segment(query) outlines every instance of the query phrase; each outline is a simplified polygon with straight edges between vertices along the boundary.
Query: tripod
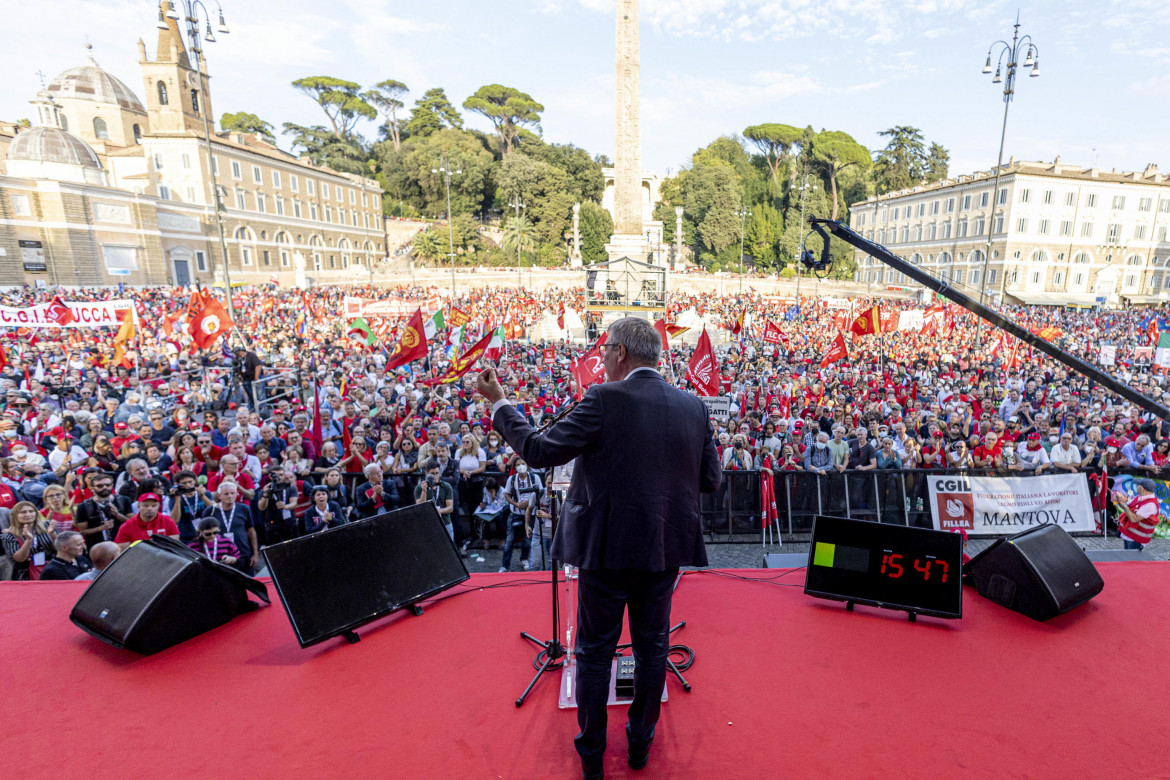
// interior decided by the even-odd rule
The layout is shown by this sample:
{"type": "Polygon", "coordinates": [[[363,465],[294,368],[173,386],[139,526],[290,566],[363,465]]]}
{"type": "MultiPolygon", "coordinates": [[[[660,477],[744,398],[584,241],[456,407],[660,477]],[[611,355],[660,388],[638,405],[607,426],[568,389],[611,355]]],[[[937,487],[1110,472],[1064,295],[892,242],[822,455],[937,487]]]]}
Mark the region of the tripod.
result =
{"type": "MultiPolygon", "coordinates": [[[[514,704],[518,707],[522,706],[534,686],[545,672],[563,667],[566,650],[559,640],[560,624],[560,615],[557,589],[559,580],[557,561],[553,557],[551,565],[552,605],[552,638],[544,642],[526,632],[521,631],[521,636],[541,649],[535,657],[533,662],[536,672],[528,685],[514,704]]],[[[552,523],[552,534],[555,535],[559,512],[559,503],[556,490],[550,488],[550,511],[552,523]]]]}

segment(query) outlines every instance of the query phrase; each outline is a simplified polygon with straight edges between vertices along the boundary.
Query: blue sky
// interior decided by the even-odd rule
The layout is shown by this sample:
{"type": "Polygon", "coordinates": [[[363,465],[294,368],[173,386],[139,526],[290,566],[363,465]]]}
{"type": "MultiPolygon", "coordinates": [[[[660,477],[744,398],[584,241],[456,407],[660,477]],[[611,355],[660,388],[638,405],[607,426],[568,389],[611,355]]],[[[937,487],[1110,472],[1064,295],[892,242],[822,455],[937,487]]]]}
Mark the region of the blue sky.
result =
{"type": "MultiPolygon", "coordinates": [[[[884,145],[876,132],[894,125],[913,125],[951,150],[952,174],[990,167],[996,160],[1002,116],[1001,92],[981,70],[990,43],[1010,35],[1018,6],[997,0],[642,0],[643,165],[664,174],[678,169],[698,147],[752,124],[774,122],[844,130],[872,150],[884,145]]],[[[271,122],[324,123],[317,105],[288,86],[291,79],[326,74],[368,84],[392,77],[412,87],[408,104],[431,86],[443,86],[456,106],[482,84],[501,83],[522,89],[544,104],[543,133],[547,141],[576,143],[593,153],[613,154],[614,14],[613,0],[505,0],[501,2],[361,0],[263,2],[228,0],[224,9],[232,33],[207,46],[214,112],[248,110],[271,122]]],[[[1005,156],[1051,161],[1058,153],[1065,162],[1134,171],[1153,161],[1170,171],[1170,4],[1164,0],[1073,0],[1020,6],[1022,29],[1040,45],[1041,78],[1022,78],[1009,118],[1005,156]]],[[[142,94],[135,43],[142,36],[153,55],[156,11],[151,0],[49,0],[9,4],[0,38],[5,77],[0,84],[0,118],[29,117],[39,69],[50,76],[84,61],[87,36],[101,65],[142,94]]],[[[487,121],[470,114],[468,124],[488,130],[487,121]]]]}

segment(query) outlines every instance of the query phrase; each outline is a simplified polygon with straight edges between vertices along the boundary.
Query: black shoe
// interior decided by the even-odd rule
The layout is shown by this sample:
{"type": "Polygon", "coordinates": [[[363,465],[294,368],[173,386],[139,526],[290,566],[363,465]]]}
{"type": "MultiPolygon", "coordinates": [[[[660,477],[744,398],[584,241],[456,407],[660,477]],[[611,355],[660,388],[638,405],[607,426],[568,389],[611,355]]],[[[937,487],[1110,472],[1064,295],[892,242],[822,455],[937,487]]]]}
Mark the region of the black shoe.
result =
{"type": "Polygon", "coordinates": [[[637,770],[644,769],[648,764],[650,749],[649,745],[642,750],[636,753],[631,750],[628,753],[628,765],[630,769],[637,770]]]}
{"type": "Polygon", "coordinates": [[[602,767],[591,769],[582,762],[582,776],[583,780],[603,780],[604,776],[604,768],[602,767]]]}

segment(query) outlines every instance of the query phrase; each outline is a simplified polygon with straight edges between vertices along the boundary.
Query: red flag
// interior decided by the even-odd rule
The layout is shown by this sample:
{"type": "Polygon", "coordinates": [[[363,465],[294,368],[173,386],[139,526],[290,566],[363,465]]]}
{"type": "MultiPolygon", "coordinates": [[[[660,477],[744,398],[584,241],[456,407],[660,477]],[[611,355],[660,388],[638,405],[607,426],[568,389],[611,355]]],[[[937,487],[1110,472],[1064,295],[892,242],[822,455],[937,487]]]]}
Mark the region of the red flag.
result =
{"type": "Polygon", "coordinates": [[[743,330],[744,322],[744,312],[741,311],[733,324],[731,331],[733,335],[739,336],[743,330]]]}
{"type": "Polygon", "coordinates": [[[856,335],[862,335],[877,334],[882,332],[881,314],[879,306],[874,306],[864,312],[854,321],[850,327],[850,332],[856,335]]]}
{"type": "Polygon", "coordinates": [[[430,385],[443,384],[449,384],[456,381],[471,370],[489,348],[494,332],[490,332],[452,361],[447,371],[441,376],[431,379],[424,379],[419,381],[420,384],[430,385]]]}
{"type": "Polygon", "coordinates": [[[45,313],[45,318],[51,322],[53,322],[60,326],[66,326],[77,319],[71,310],[61,299],[59,295],[53,298],[48,307],[45,313]]]}
{"type": "Polygon", "coordinates": [[[556,359],[555,352],[555,347],[550,346],[543,349],[543,363],[546,365],[550,365],[554,364],[556,359]]]}
{"type": "Polygon", "coordinates": [[[587,353],[577,360],[573,361],[571,365],[571,372],[577,381],[577,396],[578,400],[583,397],[586,389],[604,378],[604,366],[600,348],[606,343],[608,333],[603,333],[594,346],[587,353]]]}
{"type": "Polygon", "coordinates": [[[833,344],[820,363],[820,367],[823,369],[835,361],[848,358],[848,352],[842,332],[838,332],[837,336],[833,344]]]}
{"type": "Polygon", "coordinates": [[[664,319],[660,319],[655,322],[653,326],[655,330],[660,336],[662,350],[665,351],[669,349],[668,336],[665,320],[664,319]]]}
{"type": "Polygon", "coordinates": [[[411,316],[401,334],[388,360],[384,370],[389,371],[414,360],[424,358],[427,353],[426,339],[424,333],[423,320],[420,307],[411,316]]]}
{"type": "Polygon", "coordinates": [[[565,330],[565,306],[562,300],[559,305],[559,310],[557,320],[557,325],[560,330],[565,330]]]}
{"type": "Polygon", "coordinates": [[[783,335],[779,328],[769,318],[766,322],[762,340],[766,343],[778,344],[785,340],[783,335]]]}
{"type": "Polygon", "coordinates": [[[715,354],[705,328],[699,338],[696,349],[689,362],[686,377],[703,396],[717,396],[720,388],[720,379],[715,354]]]}
{"type": "Polygon", "coordinates": [[[446,321],[448,326],[452,328],[458,328],[468,323],[472,317],[469,314],[457,308],[452,307],[449,317],[446,321]]]}
{"type": "Polygon", "coordinates": [[[206,295],[201,308],[192,320],[189,329],[194,345],[200,349],[205,349],[215,342],[220,336],[230,333],[234,323],[229,318],[225,309],[214,296],[206,295]]]}
{"type": "Polygon", "coordinates": [[[8,365],[9,361],[5,350],[1,344],[0,347],[0,369],[2,369],[8,365]]]}

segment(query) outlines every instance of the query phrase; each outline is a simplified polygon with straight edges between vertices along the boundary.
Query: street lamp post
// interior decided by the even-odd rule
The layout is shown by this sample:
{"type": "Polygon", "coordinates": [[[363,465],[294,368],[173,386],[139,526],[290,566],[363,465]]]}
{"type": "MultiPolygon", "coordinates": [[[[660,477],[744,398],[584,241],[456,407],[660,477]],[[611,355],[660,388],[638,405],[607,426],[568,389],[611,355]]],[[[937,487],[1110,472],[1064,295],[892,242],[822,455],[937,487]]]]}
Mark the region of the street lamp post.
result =
{"type": "MultiPolygon", "coordinates": [[[[447,206],[446,218],[448,223],[449,241],[449,254],[451,266],[451,303],[454,307],[456,292],[455,255],[453,244],[453,217],[451,211],[450,184],[452,173],[450,160],[443,154],[438,168],[432,168],[432,173],[441,173],[445,183],[447,206]]],[[[462,175],[461,166],[456,162],[454,175],[462,175]]]]}
{"type": "Polygon", "coordinates": [[[741,219],[740,241],[739,262],[739,293],[742,297],[743,275],[743,259],[744,237],[746,221],[746,217],[751,215],[751,212],[745,208],[741,208],[736,213],[741,219]]]}
{"type": "Polygon", "coordinates": [[[805,215],[805,208],[806,194],[809,189],[816,190],[816,182],[815,178],[810,183],[809,178],[811,174],[806,173],[801,176],[801,182],[798,188],[801,190],[801,217],[800,222],[802,238],[798,250],[796,267],[797,277],[797,300],[798,314],[800,310],[801,259],[805,250],[805,239],[803,230],[805,215]]]}
{"type": "MultiPolygon", "coordinates": [[[[232,289],[223,219],[223,205],[218,186],[211,139],[211,128],[208,116],[209,103],[205,90],[206,65],[203,56],[202,42],[212,43],[216,42],[211,23],[211,14],[200,0],[162,0],[159,7],[158,29],[169,29],[167,19],[185,22],[188,49],[192,57],[195,71],[200,74],[199,89],[200,113],[204,129],[204,141],[221,252],[222,266],[226,288],[226,308],[229,316],[234,322],[235,316],[232,300],[232,289]],[[206,31],[200,35],[200,11],[206,31]]],[[[230,34],[221,7],[217,2],[218,22],[217,29],[220,34],[230,34]]]]}
{"type": "Polygon", "coordinates": [[[518,292],[522,287],[522,272],[521,251],[520,228],[520,210],[525,207],[518,193],[509,203],[515,210],[515,219],[513,227],[515,235],[517,255],[518,292]]]}
{"type": "MultiPolygon", "coordinates": [[[[991,74],[992,51],[999,50],[993,83],[1004,83],[1003,96],[1004,110],[996,172],[990,199],[990,208],[987,240],[983,268],[983,276],[980,288],[980,300],[982,304],[987,286],[992,243],[995,226],[995,214],[998,198],[998,184],[1000,180],[1009,106],[1014,97],[1017,66],[1031,67],[1030,77],[1039,77],[1038,58],[1039,51],[1030,35],[1020,36],[1019,31],[1019,15],[1014,26],[1013,38],[1010,44],[1002,40],[992,43],[982,73],[991,74]],[[1020,53],[1025,53],[1025,59],[1020,63],[1020,53]],[[1006,79],[1002,74],[1006,69],[1006,79]]],[[[1006,258],[1001,273],[999,283],[1000,299],[1002,303],[1006,269],[1006,258]]]]}

